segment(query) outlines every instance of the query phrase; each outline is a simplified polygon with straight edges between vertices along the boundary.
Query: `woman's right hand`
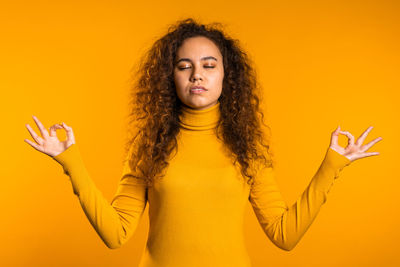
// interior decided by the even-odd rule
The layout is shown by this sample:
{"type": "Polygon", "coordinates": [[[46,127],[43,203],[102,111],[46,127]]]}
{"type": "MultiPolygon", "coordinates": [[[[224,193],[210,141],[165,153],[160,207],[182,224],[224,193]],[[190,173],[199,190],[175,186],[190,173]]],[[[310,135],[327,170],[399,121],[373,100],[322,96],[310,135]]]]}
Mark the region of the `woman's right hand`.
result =
{"type": "Polygon", "coordinates": [[[75,144],[75,140],[72,128],[68,126],[63,122],[60,124],[55,124],[49,128],[50,134],[47,130],[38,119],[34,116],[32,116],[39,129],[41,133],[42,137],[36,134],[34,130],[31,128],[29,124],[25,125],[32,137],[36,142],[36,143],[24,138],[24,141],[31,145],[34,148],[39,151],[52,157],[54,157],[66,150],[70,145],[75,144]],[[65,129],[67,138],[64,142],[59,140],[56,134],[56,129],[65,129]]]}

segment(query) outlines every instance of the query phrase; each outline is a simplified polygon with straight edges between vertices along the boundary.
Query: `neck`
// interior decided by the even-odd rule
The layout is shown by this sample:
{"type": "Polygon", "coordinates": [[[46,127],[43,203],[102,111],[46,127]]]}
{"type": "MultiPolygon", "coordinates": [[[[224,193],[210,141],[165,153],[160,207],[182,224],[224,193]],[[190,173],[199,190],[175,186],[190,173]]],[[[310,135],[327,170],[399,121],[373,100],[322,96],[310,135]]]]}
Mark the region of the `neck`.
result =
{"type": "Polygon", "coordinates": [[[196,131],[208,131],[214,129],[217,125],[220,118],[220,102],[218,101],[216,105],[201,110],[193,109],[186,106],[181,106],[182,112],[180,116],[179,115],[180,123],[181,127],[187,130],[196,131]]]}

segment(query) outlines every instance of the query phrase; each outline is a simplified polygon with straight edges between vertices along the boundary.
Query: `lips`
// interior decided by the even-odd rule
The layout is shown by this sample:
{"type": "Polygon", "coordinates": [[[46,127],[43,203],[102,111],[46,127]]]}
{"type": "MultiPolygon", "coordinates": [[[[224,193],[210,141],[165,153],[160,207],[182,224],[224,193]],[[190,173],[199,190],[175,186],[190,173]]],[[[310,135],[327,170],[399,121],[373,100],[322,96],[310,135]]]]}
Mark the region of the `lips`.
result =
{"type": "Polygon", "coordinates": [[[201,94],[206,91],[207,91],[204,87],[200,86],[193,86],[192,88],[191,86],[190,93],[193,94],[201,94]]]}
{"type": "Polygon", "coordinates": [[[206,91],[207,91],[204,87],[200,86],[194,86],[190,88],[192,89],[190,90],[197,89],[202,89],[206,91]]]}

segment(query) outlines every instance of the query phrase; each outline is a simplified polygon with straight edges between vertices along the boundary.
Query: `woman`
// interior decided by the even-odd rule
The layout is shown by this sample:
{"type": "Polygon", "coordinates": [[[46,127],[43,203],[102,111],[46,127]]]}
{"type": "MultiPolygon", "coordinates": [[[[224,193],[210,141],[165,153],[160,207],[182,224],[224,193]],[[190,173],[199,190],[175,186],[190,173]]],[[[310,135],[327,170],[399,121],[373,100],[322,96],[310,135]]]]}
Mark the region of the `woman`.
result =
{"type": "Polygon", "coordinates": [[[27,125],[29,131],[36,143],[24,139],[34,148],[50,156],[62,165],[66,174],[70,176],[73,188],[89,220],[108,248],[119,248],[132,236],[149,201],[150,234],[139,266],[251,266],[250,260],[245,250],[242,230],[243,218],[246,202],[250,201],[261,227],[272,242],[282,250],[292,250],[311,224],[325,202],[330,188],[342,169],[353,161],[380,153],[365,151],[383,138],[378,138],[365,145],[361,145],[372,127],[368,128],[355,143],[351,134],[338,128],[333,132],[324,160],[308,186],[296,202],[290,207],[285,203],[276,184],[269,142],[264,144],[264,132],[261,128],[262,116],[256,91],[259,87],[249,60],[236,41],[231,39],[216,27],[202,25],[189,18],[170,27],[167,34],[157,41],[142,60],[133,92],[134,103],[132,113],[137,133],[127,144],[127,156],[116,194],[110,203],[104,198],[91,179],[85,167],[74,138],[73,129],[64,123],[52,125],[49,134],[38,119],[34,117],[43,137],[39,136],[27,125]],[[348,147],[343,148],[338,145],[338,134],[345,134],[349,139],[348,147]],[[68,139],[61,143],[56,136],[56,129],[65,129],[68,139]]]}

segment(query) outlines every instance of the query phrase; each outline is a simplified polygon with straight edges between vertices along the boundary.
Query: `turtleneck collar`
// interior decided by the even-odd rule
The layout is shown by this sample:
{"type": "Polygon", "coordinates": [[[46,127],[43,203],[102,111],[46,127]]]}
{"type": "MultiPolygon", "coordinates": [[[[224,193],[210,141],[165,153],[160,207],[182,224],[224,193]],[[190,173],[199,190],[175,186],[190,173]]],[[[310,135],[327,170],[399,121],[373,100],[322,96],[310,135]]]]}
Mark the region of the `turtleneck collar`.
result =
{"type": "Polygon", "coordinates": [[[219,108],[221,103],[218,101],[215,105],[206,109],[200,110],[192,109],[183,105],[182,106],[182,114],[179,116],[180,120],[179,124],[184,128],[188,130],[197,131],[205,131],[214,129],[217,125],[220,117],[220,112],[219,108]]]}

